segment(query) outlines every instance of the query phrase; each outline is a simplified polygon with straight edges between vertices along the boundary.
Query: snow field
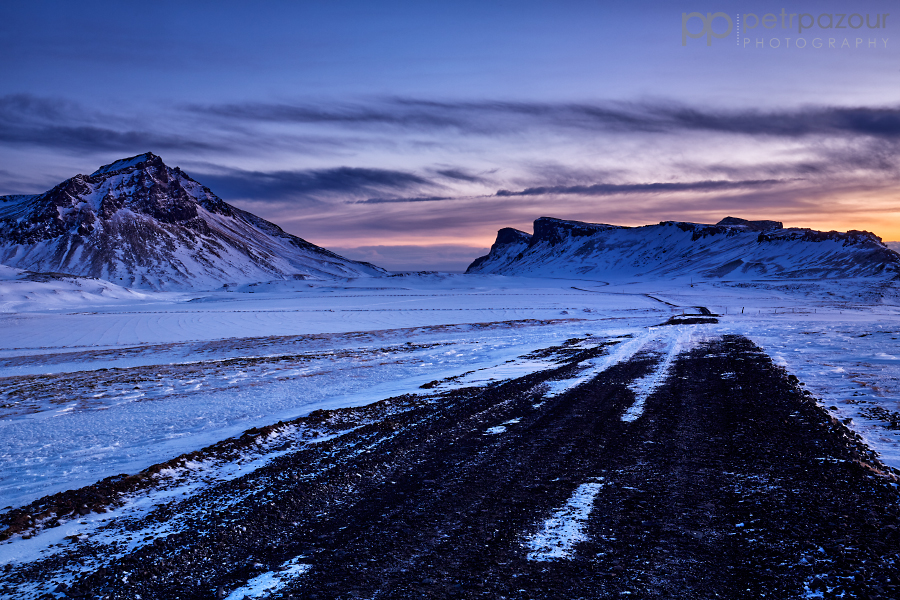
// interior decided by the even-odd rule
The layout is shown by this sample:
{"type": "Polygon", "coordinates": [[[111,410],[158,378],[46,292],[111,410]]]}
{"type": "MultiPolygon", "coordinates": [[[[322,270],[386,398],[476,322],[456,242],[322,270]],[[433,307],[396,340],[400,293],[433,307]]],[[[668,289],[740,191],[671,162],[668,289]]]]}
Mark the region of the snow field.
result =
{"type": "MultiPolygon", "coordinates": [[[[144,293],[132,300],[108,304],[102,300],[63,306],[36,300],[17,306],[15,311],[0,315],[0,321],[6,334],[0,356],[24,352],[126,347],[135,345],[173,343],[260,336],[334,333],[536,318],[620,318],[625,314],[636,316],[662,313],[663,305],[642,295],[603,294],[571,288],[565,281],[551,283],[498,276],[448,276],[435,280],[418,281],[405,277],[379,278],[344,286],[295,283],[295,290],[252,293],[215,292],[190,294],[144,293]],[[373,289],[372,281],[380,285],[373,289]]],[[[7,284],[0,281],[0,299],[7,284]]]]}
{"type": "MultiPolygon", "coordinates": [[[[413,338],[420,347],[407,351],[402,331],[385,351],[354,352],[349,356],[324,356],[317,359],[300,359],[252,369],[237,367],[233,371],[217,363],[199,372],[194,364],[179,381],[180,368],[157,368],[166,380],[159,382],[151,367],[135,367],[117,375],[123,382],[145,377],[150,381],[137,383],[148,391],[146,396],[128,395],[133,384],[122,385],[126,393],[97,398],[94,383],[107,382],[108,371],[103,378],[87,375],[74,386],[72,375],[59,384],[60,401],[41,404],[29,399],[30,409],[0,420],[0,489],[7,504],[19,506],[46,494],[86,485],[110,475],[133,472],[256,427],[309,414],[312,410],[362,405],[411,392],[428,393],[421,385],[468,370],[491,369],[539,348],[557,344],[583,331],[583,323],[565,323],[552,326],[481,328],[477,342],[462,336],[447,338],[438,332],[413,338]]],[[[49,394],[52,390],[34,388],[34,394],[49,394]]],[[[530,369],[547,368],[543,363],[535,362],[530,369]]],[[[503,379],[518,375],[501,370],[503,379]]]]}

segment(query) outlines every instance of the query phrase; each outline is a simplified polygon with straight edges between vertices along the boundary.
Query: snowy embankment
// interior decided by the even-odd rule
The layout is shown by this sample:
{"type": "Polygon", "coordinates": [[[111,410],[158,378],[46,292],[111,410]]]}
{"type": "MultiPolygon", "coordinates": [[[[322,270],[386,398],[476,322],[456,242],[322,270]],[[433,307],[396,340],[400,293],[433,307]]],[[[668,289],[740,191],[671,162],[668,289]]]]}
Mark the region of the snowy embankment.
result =
{"type": "Polygon", "coordinates": [[[14,313],[31,310],[35,308],[69,310],[79,306],[105,306],[124,303],[145,301],[153,297],[145,292],[128,289],[100,279],[51,273],[36,273],[0,264],[0,313],[14,313]]]}

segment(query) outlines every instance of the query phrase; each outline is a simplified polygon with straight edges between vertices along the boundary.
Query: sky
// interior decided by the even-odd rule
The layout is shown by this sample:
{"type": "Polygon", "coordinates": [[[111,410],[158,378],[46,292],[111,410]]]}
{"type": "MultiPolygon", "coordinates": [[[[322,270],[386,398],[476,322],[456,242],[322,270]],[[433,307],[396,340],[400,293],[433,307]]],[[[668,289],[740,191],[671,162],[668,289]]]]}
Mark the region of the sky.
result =
{"type": "Polygon", "coordinates": [[[149,151],[178,166],[228,202],[255,213],[316,244],[394,270],[462,270],[489,247],[502,226],[531,231],[531,223],[541,215],[627,226],[670,220],[714,223],[726,216],[781,220],[785,225],[828,230],[865,229],[887,240],[900,240],[900,12],[889,1],[633,1],[470,1],[112,2],[53,2],[6,0],[0,6],[0,194],[41,192],[78,173],[90,173],[104,163],[149,151]]]}

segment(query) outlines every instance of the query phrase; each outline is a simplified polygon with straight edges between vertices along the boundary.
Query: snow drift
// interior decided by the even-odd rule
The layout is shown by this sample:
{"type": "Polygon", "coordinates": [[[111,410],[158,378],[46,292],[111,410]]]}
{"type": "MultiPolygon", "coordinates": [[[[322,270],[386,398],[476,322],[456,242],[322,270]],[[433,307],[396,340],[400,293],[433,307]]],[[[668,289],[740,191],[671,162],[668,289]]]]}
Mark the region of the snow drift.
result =
{"type": "Polygon", "coordinates": [[[84,305],[97,305],[119,304],[150,297],[150,293],[125,288],[103,280],[87,277],[73,276],[61,273],[37,273],[0,265],[0,313],[13,313],[23,311],[69,309],[84,305]]]}

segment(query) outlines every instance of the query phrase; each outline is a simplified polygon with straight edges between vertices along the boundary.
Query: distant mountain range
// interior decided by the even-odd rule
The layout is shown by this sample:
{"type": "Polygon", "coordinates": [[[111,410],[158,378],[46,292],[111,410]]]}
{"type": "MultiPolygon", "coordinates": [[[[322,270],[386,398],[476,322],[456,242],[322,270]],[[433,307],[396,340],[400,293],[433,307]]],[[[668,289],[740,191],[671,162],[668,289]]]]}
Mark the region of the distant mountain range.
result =
{"type": "MultiPolygon", "coordinates": [[[[0,264],[32,272],[98,278],[126,288],[154,290],[212,289],[234,284],[297,279],[323,280],[384,275],[388,272],[371,264],[347,259],[281,230],[277,225],[228,204],[178,168],[171,168],[151,152],[105,165],[90,175],[76,175],[43,194],[0,196],[0,264]]],[[[874,235],[865,231],[827,232],[785,227],[777,221],[750,221],[729,217],[714,225],[669,221],[637,228],[541,217],[534,222],[534,234],[508,228],[501,229],[489,254],[473,261],[466,273],[593,279],[684,278],[739,280],[758,279],[813,279],[900,276],[900,256],[874,235]]]]}
{"type": "Polygon", "coordinates": [[[35,272],[52,272],[99,278],[130,288],[162,290],[221,287],[230,283],[244,283],[280,279],[326,279],[382,275],[385,271],[371,264],[349,260],[281,230],[277,225],[230,205],[176,167],[172,169],[151,152],[105,165],[90,175],[78,175],[39,195],[0,196],[0,263],[35,272]]]}
{"type": "Polygon", "coordinates": [[[535,221],[533,234],[509,228],[501,229],[488,255],[476,259],[465,272],[472,273],[530,276],[569,277],[586,279],[683,278],[687,277],[732,280],[767,279],[815,279],[861,277],[897,277],[900,272],[900,255],[890,249],[874,234],[862,231],[824,232],[798,228],[783,228],[782,223],[774,221],[751,221],[728,217],[714,225],[667,221],[654,225],[631,227],[588,223],[541,217],[535,221]]]}

